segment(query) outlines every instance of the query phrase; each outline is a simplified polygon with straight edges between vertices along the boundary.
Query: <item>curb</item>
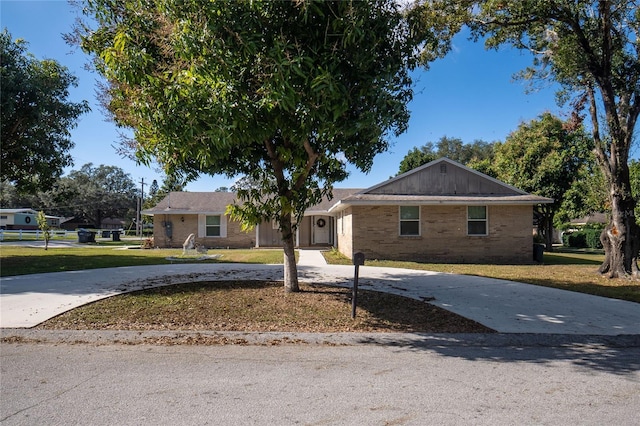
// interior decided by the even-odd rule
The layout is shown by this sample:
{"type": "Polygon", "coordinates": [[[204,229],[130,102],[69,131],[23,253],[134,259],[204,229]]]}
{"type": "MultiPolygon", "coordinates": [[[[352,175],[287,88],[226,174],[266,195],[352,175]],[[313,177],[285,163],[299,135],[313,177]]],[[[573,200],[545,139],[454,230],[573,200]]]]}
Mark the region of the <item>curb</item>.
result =
{"type": "Polygon", "coordinates": [[[640,347],[640,335],[620,335],[616,336],[596,335],[542,334],[510,333],[444,334],[410,333],[322,333],[254,332],[182,331],[139,331],[117,330],[56,330],[10,329],[0,329],[0,341],[4,344],[12,343],[39,344],[144,345],[162,345],[166,346],[183,345],[260,345],[264,346],[297,345],[345,346],[370,345],[416,348],[465,347],[556,347],[577,345],[584,346],[601,346],[619,348],[633,348],[640,347]]]}

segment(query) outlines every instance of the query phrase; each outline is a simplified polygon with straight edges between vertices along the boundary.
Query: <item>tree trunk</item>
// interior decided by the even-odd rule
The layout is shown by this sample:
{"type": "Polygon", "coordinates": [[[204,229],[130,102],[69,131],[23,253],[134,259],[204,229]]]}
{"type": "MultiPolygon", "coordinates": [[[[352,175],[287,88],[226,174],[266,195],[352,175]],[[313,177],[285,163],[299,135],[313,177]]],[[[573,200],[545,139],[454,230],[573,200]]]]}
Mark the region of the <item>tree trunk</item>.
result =
{"type": "Polygon", "coordinates": [[[293,228],[290,214],[283,215],[281,223],[283,241],[284,257],[284,284],[285,292],[290,293],[300,291],[299,287],[295,254],[294,228],[293,228]]]}
{"type": "Polygon", "coordinates": [[[538,210],[540,216],[541,221],[538,225],[538,231],[544,239],[545,243],[545,251],[549,252],[553,252],[553,220],[555,213],[554,208],[546,205],[542,205],[538,210]]]}
{"type": "Polygon", "coordinates": [[[606,274],[611,278],[615,278],[629,276],[640,277],[640,272],[638,266],[638,259],[640,248],[640,228],[636,222],[634,213],[635,201],[632,197],[626,195],[628,191],[617,190],[621,186],[615,185],[611,200],[612,213],[610,222],[603,231],[600,237],[605,253],[605,259],[598,272],[606,274]]]}

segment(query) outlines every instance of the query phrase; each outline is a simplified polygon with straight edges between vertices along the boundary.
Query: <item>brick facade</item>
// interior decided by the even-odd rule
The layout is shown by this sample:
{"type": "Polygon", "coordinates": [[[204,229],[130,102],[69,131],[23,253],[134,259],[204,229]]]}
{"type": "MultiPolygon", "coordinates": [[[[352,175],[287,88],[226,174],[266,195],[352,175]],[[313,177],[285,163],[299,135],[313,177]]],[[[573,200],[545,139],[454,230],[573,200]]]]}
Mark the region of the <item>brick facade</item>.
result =
{"type": "Polygon", "coordinates": [[[344,235],[338,233],[339,251],[351,258],[352,252],[363,252],[367,259],[381,259],[432,262],[465,263],[532,263],[532,205],[492,205],[487,207],[488,215],[488,236],[467,236],[467,206],[439,206],[425,205],[420,207],[420,236],[399,236],[399,206],[352,206],[344,211],[344,235]]]}
{"type": "Polygon", "coordinates": [[[156,214],[154,217],[154,246],[162,248],[182,248],[183,243],[191,233],[196,233],[196,243],[207,248],[251,248],[255,246],[255,239],[256,235],[255,230],[247,232],[242,231],[239,222],[232,221],[227,218],[227,237],[198,237],[198,215],[164,215],[156,214]],[[168,238],[165,223],[171,222],[172,232],[172,238],[168,238]]]}

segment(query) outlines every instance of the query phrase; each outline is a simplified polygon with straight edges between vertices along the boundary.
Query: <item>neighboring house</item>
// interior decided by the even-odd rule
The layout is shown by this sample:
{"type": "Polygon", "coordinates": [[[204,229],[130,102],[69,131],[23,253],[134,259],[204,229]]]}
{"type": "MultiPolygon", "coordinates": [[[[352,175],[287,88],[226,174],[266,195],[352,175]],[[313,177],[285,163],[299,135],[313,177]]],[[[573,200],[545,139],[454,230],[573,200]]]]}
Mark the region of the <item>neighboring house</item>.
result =
{"type": "Polygon", "coordinates": [[[99,227],[96,227],[94,223],[86,220],[75,218],[77,217],[70,217],[68,218],[62,218],[61,222],[60,227],[67,230],[72,231],[79,229],[92,229],[113,230],[117,229],[120,230],[124,229],[125,225],[125,219],[107,218],[103,219],[99,227]]]}
{"type": "MultiPolygon", "coordinates": [[[[333,200],[327,200],[307,210],[297,232],[296,239],[298,247],[321,246],[334,246],[350,259],[355,252],[363,252],[367,258],[419,261],[471,263],[481,262],[504,263],[531,263],[533,256],[532,222],[534,205],[553,202],[551,199],[532,195],[450,160],[442,158],[364,190],[346,189],[333,189],[333,200]]],[[[263,223],[250,233],[241,232],[239,223],[229,220],[225,214],[226,206],[234,202],[236,197],[234,193],[203,193],[173,192],[155,207],[142,213],[154,216],[154,244],[160,247],[180,247],[190,233],[194,233],[198,243],[207,247],[260,247],[281,245],[278,228],[269,223],[263,223]]]]}
{"type": "Polygon", "coordinates": [[[570,221],[570,224],[577,227],[583,227],[587,225],[606,225],[608,222],[607,214],[602,212],[595,212],[581,218],[576,218],[570,221]]]}
{"type": "MultiPolygon", "coordinates": [[[[22,209],[0,209],[0,229],[15,230],[34,230],[38,229],[37,218],[38,211],[28,208],[24,208],[22,209]]],[[[61,218],[55,216],[45,215],[48,223],[52,228],[59,228],[61,218]]]]}

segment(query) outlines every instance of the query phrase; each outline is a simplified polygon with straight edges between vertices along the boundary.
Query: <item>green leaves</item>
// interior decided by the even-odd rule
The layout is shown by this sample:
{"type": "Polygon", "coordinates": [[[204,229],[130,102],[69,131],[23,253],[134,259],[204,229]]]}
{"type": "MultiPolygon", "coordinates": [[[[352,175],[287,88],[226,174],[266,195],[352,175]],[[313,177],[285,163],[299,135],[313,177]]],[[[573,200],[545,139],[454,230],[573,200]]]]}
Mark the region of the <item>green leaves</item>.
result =
{"type": "Polygon", "coordinates": [[[89,110],[87,101],[76,103],[68,101],[69,87],[78,85],[76,79],[65,67],[52,60],[38,60],[26,52],[26,43],[22,41],[13,41],[10,34],[5,29],[0,36],[1,54],[0,80],[1,124],[0,139],[2,141],[0,177],[15,183],[18,191],[25,193],[35,193],[38,188],[50,186],[65,168],[73,163],[69,152],[73,145],[68,131],[76,125],[78,117],[89,110]]]}

